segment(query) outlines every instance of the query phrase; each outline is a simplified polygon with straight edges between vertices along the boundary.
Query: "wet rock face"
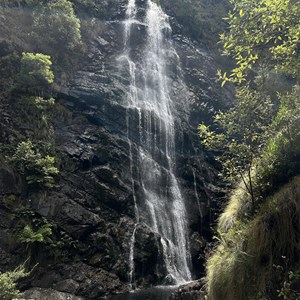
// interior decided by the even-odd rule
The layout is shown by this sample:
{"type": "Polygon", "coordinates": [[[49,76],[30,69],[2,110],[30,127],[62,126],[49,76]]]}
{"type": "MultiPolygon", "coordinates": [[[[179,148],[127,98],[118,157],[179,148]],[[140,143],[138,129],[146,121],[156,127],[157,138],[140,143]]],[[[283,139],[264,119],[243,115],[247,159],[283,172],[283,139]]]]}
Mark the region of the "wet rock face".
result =
{"type": "MultiPolygon", "coordinates": [[[[121,72],[119,57],[122,53],[124,45],[122,21],[103,21],[89,41],[89,50],[85,66],[75,74],[74,80],[67,87],[59,87],[58,91],[60,96],[59,102],[71,112],[72,116],[68,123],[64,120],[56,120],[56,141],[58,148],[77,164],[68,172],[62,172],[61,184],[69,202],[75,202],[69,209],[67,204],[62,213],[69,221],[75,218],[78,224],[67,230],[77,238],[83,238],[95,248],[90,261],[94,266],[101,267],[118,275],[124,283],[128,278],[128,267],[130,237],[134,229],[134,204],[126,121],[127,109],[124,99],[129,85],[129,74],[121,72]],[[81,216],[73,217],[79,206],[83,207],[81,216]],[[127,232],[120,231],[120,222],[127,228],[127,232]],[[88,208],[93,211],[88,217],[83,211],[88,208]],[[76,186],[76,191],[70,188],[76,186]]],[[[213,218],[216,196],[222,197],[223,191],[215,187],[217,180],[212,160],[206,157],[197,138],[197,125],[208,118],[214,111],[227,105],[231,100],[229,90],[222,94],[219,84],[215,83],[216,66],[212,57],[196,43],[181,35],[177,34],[171,37],[173,46],[180,58],[171,53],[167,64],[171,96],[174,104],[175,118],[177,167],[176,172],[186,203],[189,218],[190,236],[197,232],[202,236],[210,236],[209,221],[213,218]]],[[[162,283],[167,271],[157,267],[162,265],[161,245],[154,233],[147,231],[146,227],[140,226],[137,231],[134,253],[135,271],[134,276],[137,286],[162,283]]],[[[131,127],[129,129],[133,160],[136,160],[138,147],[144,147],[140,144],[138,125],[138,112],[132,109],[129,115],[131,127]]],[[[138,25],[133,28],[132,46],[132,55],[140,60],[144,36],[143,25],[138,25]]],[[[195,237],[191,242],[192,258],[197,276],[203,271],[201,255],[205,247],[205,241],[201,246],[195,237]]],[[[139,170],[137,165],[133,165],[135,197],[142,202],[142,193],[138,178],[139,170]]],[[[140,15],[144,12],[146,2],[141,0],[140,15]]]]}
{"type": "MultiPolygon", "coordinates": [[[[130,114],[131,134],[127,137],[125,96],[129,85],[129,74],[120,72],[118,59],[123,50],[124,45],[122,21],[127,1],[100,1],[95,1],[98,11],[92,13],[98,18],[92,34],[86,38],[88,43],[84,66],[76,72],[72,81],[65,85],[56,86],[57,101],[61,108],[53,120],[55,132],[55,144],[60,157],[60,173],[57,188],[42,194],[38,193],[26,194],[17,174],[5,169],[0,169],[0,193],[2,202],[11,194],[16,194],[28,207],[66,233],[71,239],[79,244],[63,264],[48,266],[49,257],[44,256],[45,261],[25,284],[24,288],[37,287],[54,289],[63,293],[71,293],[91,299],[97,299],[109,294],[128,291],[130,242],[135,225],[133,186],[137,200],[142,202],[142,188],[139,184],[139,168],[135,164],[133,168],[133,179],[131,175],[128,137],[131,142],[133,163],[135,161],[139,147],[143,147],[138,137],[138,113],[133,109],[130,114]]],[[[176,173],[186,205],[189,222],[190,245],[195,276],[199,276],[203,270],[201,258],[205,247],[205,239],[210,236],[209,223],[214,214],[215,200],[223,196],[223,191],[216,187],[217,183],[216,171],[211,159],[203,151],[197,137],[197,125],[208,119],[208,115],[230,102],[230,91],[222,92],[215,80],[217,66],[211,56],[195,42],[191,41],[177,31],[170,38],[179,58],[170,53],[168,68],[170,92],[174,104],[176,140],[176,173]]],[[[136,229],[134,253],[134,285],[141,288],[163,283],[168,275],[164,266],[160,237],[141,222],[136,229]]],[[[18,253],[17,245],[9,244],[9,238],[4,233],[10,224],[1,220],[0,237],[2,267],[3,269],[11,248],[18,253]]],[[[143,24],[135,27],[132,41],[136,46],[132,51],[138,60],[141,56],[144,33],[143,24]]],[[[139,0],[140,7],[139,14],[145,13],[145,1],[139,0]]],[[[28,296],[40,295],[41,291],[36,289],[28,296]]],[[[84,15],[89,15],[91,11],[80,11],[84,15]]],[[[35,296],[41,300],[45,296],[35,296]]]]}
{"type": "Polygon", "coordinates": [[[22,189],[22,182],[20,177],[11,170],[9,168],[1,167],[0,168],[0,195],[20,194],[22,189]]]}

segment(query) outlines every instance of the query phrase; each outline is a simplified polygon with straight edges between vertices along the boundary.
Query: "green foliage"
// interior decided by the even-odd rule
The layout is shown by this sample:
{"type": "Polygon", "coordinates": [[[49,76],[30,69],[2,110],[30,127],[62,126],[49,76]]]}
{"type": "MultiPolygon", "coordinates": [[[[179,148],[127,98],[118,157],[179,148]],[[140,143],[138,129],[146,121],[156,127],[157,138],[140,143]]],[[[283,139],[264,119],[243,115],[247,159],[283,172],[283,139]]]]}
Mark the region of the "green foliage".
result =
{"type": "Polygon", "coordinates": [[[17,77],[17,83],[14,92],[18,99],[17,105],[21,104],[21,110],[19,113],[19,117],[25,122],[30,119],[34,133],[37,138],[41,137],[46,133],[48,138],[49,130],[49,125],[48,121],[49,119],[48,110],[54,105],[55,101],[53,97],[51,97],[52,92],[51,89],[51,85],[54,79],[54,75],[51,69],[52,62],[51,61],[50,56],[38,53],[23,53],[21,60],[20,71],[17,77]]]}
{"type": "Polygon", "coordinates": [[[56,239],[51,239],[51,240],[47,246],[47,250],[48,249],[50,254],[54,259],[54,261],[60,260],[58,261],[71,260],[69,259],[75,256],[73,255],[79,255],[81,247],[81,245],[79,241],[78,240],[74,240],[71,236],[61,229],[57,234],[57,235],[56,239]]]}
{"type": "Polygon", "coordinates": [[[55,165],[55,157],[47,155],[43,155],[38,148],[34,146],[32,142],[28,140],[19,143],[15,152],[11,160],[17,169],[20,173],[25,175],[27,183],[33,185],[44,188],[50,188],[54,187],[55,182],[54,177],[59,172],[55,165]]]}
{"type": "Polygon", "coordinates": [[[39,53],[27,53],[23,52],[21,60],[21,67],[20,72],[18,78],[18,84],[19,88],[24,89],[27,91],[33,90],[41,93],[44,89],[48,88],[51,83],[53,83],[54,75],[50,68],[52,64],[50,56],[39,53]]]}
{"type": "Polygon", "coordinates": [[[80,28],[80,21],[74,13],[73,4],[68,0],[53,0],[51,1],[47,1],[45,4],[41,3],[37,8],[34,14],[33,27],[33,35],[37,44],[38,48],[47,53],[50,53],[56,62],[62,63],[69,61],[68,56],[74,56],[75,51],[79,51],[82,44],[80,28]]]}
{"type": "Polygon", "coordinates": [[[52,233],[51,225],[49,224],[45,224],[39,228],[35,231],[28,225],[25,226],[19,235],[19,239],[21,242],[26,244],[38,242],[41,243],[45,243],[48,236],[50,236],[52,233]]]}
{"type": "Polygon", "coordinates": [[[18,72],[19,56],[15,53],[13,52],[4,56],[0,57],[0,72],[1,74],[5,74],[5,76],[1,76],[0,81],[0,88],[5,96],[7,96],[10,92],[12,88],[13,82],[18,72]]]}
{"type": "Polygon", "coordinates": [[[79,241],[75,240],[63,230],[59,229],[57,225],[50,224],[48,220],[30,209],[23,207],[21,207],[14,211],[13,217],[14,227],[14,234],[19,241],[26,245],[26,253],[28,257],[28,262],[32,264],[40,263],[41,265],[47,259],[54,262],[61,261],[59,262],[70,260],[74,255],[78,255],[81,248],[79,241]]]}
{"type": "Polygon", "coordinates": [[[22,102],[28,111],[29,114],[30,112],[30,110],[45,111],[49,108],[53,106],[55,104],[55,100],[52,96],[48,99],[44,99],[43,97],[35,96],[31,96],[29,97],[24,97],[22,98],[22,102]]]}
{"type": "Polygon", "coordinates": [[[226,19],[229,24],[229,31],[221,35],[221,41],[223,45],[225,55],[231,56],[235,59],[236,65],[229,76],[225,73],[219,75],[224,84],[228,81],[239,83],[245,81],[248,73],[254,66],[261,65],[268,65],[270,70],[274,66],[278,70],[290,75],[296,78],[300,78],[300,62],[299,58],[300,40],[300,6],[298,1],[294,0],[261,0],[257,1],[247,0],[242,1],[238,0],[230,0],[234,7],[226,19]]]}
{"type": "MultiPolygon", "coordinates": [[[[16,228],[15,227],[16,235],[17,239],[23,244],[25,244],[25,248],[27,257],[27,261],[28,267],[32,266],[32,265],[37,263],[40,259],[39,258],[45,256],[46,245],[52,242],[52,225],[48,223],[45,218],[38,217],[35,213],[31,211],[32,220],[21,219],[17,221],[16,228]],[[27,225],[20,228],[22,223],[27,225]]],[[[27,216],[30,215],[30,211],[23,210],[23,217],[27,212],[27,216]]]]}
{"type": "Polygon", "coordinates": [[[16,283],[18,279],[25,277],[29,274],[25,272],[24,266],[19,267],[13,271],[6,272],[4,273],[0,273],[0,298],[3,300],[9,300],[13,298],[20,297],[21,295],[20,291],[17,288],[16,283]]]}
{"type": "Polygon", "coordinates": [[[300,170],[300,133],[300,86],[295,86],[292,92],[284,95],[280,95],[280,100],[281,102],[279,110],[272,124],[271,129],[273,134],[271,139],[269,139],[260,159],[257,170],[257,180],[262,190],[265,190],[265,193],[275,188],[292,176],[299,174],[300,170]]]}
{"type": "Polygon", "coordinates": [[[257,1],[245,0],[231,0],[233,8],[228,17],[229,31],[221,35],[225,55],[234,57],[236,65],[229,73],[218,72],[222,87],[229,81],[241,87],[246,82],[246,93],[239,94],[245,87],[236,88],[237,94],[237,104],[228,112],[219,114],[214,118],[218,126],[215,131],[202,124],[199,128],[203,144],[213,149],[221,150],[221,161],[229,176],[234,176],[239,173],[242,179],[241,183],[233,193],[229,203],[219,221],[219,245],[207,264],[207,286],[209,300],[272,299],[299,299],[299,291],[292,290],[300,283],[298,279],[300,242],[299,227],[300,214],[299,195],[300,178],[296,177],[282,188],[282,184],[300,172],[300,91],[299,87],[300,69],[299,51],[300,47],[300,8],[299,1],[291,0],[261,0],[257,1]],[[289,78],[290,84],[272,84],[272,78],[276,71],[277,79],[289,78]],[[248,205],[250,197],[252,201],[252,210],[248,205]],[[254,198],[257,209],[253,210],[254,198]],[[249,92],[248,85],[254,90],[249,92]]]}
{"type": "Polygon", "coordinates": [[[52,106],[55,104],[55,99],[52,97],[48,99],[45,99],[41,97],[35,97],[33,101],[38,109],[43,110],[45,110],[47,107],[52,106]]]}
{"type": "Polygon", "coordinates": [[[273,125],[275,131],[280,130],[287,138],[291,144],[297,137],[299,135],[300,121],[299,117],[300,113],[300,85],[295,85],[291,93],[288,93],[279,97],[281,102],[280,108],[274,121],[273,125]]]}
{"type": "Polygon", "coordinates": [[[296,270],[289,270],[288,263],[288,262],[285,256],[282,257],[285,263],[284,265],[274,265],[273,267],[275,268],[275,272],[284,273],[284,279],[281,286],[279,290],[277,290],[278,293],[278,297],[283,299],[286,300],[298,300],[300,296],[300,293],[293,289],[293,286],[296,284],[300,277],[300,269],[296,270]]]}
{"type": "Polygon", "coordinates": [[[232,181],[237,181],[238,177],[242,179],[246,189],[251,196],[253,208],[255,203],[252,174],[253,170],[257,158],[260,154],[267,140],[269,133],[268,126],[271,122],[274,111],[270,98],[255,91],[251,91],[248,87],[242,87],[237,90],[237,101],[235,106],[226,112],[220,112],[214,117],[214,121],[217,127],[213,132],[206,124],[202,124],[198,127],[201,140],[203,145],[209,149],[218,150],[222,152],[218,159],[222,164],[226,177],[232,181]]]}
{"type": "Polygon", "coordinates": [[[1,163],[4,163],[1,160],[2,159],[4,159],[4,161],[7,161],[7,157],[11,157],[14,153],[15,149],[11,144],[4,143],[0,143],[0,158],[1,163]]]}
{"type": "Polygon", "coordinates": [[[247,0],[243,1],[231,0],[233,8],[228,17],[229,31],[221,35],[225,55],[235,58],[236,66],[229,74],[218,71],[218,75],[223,87],[228,81],[239,85],[247,80],[252,80],[243,87],[236,88],[237,96],[237,103],[229,112],[216,114],[215,120],[218,124],[217,133],[202,124],[199,128],[203,144],[209,148],[216,149],[223,151],[220,159],[226,172],[229,177],[240,175],[247,190],[251,195],[254,205],[254,184],[251,173],[256,172],[256,185],[267,192],[270,186],[275,187],[274,183],[278,181],[280,171],[287,179],[295,174],[300,153],[298,135],[300,131],[298,102],[299,96],[299,88],[297,84],[292,92],[290,91],[285,95],[275,94],[281,88],[273,85],[268,90],[274,70],[283,74],[278,76],[291,76],[295,78],[294,83],[299,79],[300,64],[299,55],[300,43],[299,28],[300,7],[298,1],[288,0],[263,0],[255,1],[247,0]],[[282,102],[278,111],[278,102],[282,102]],[[253,91],[248,90],[250,85],[253,91]],[[257,77],[254,72],[258,72],[257,77]]]}

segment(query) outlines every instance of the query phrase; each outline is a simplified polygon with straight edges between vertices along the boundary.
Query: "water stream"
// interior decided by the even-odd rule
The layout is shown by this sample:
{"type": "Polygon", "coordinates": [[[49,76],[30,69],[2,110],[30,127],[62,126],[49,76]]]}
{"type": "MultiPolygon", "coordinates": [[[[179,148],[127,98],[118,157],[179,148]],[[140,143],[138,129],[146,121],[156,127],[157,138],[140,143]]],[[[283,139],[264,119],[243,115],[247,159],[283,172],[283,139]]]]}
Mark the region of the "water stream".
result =
{"type": "Polygon", "coordinates": [[[125,100],[127,108],[127,134],[130,147],[130,156],[132,187],[135,208],[136,222],[131,238],[129,263],[130,267],[129,281],[131,285],[134,278],[134,248],[136,227],[141,220],[153,231],[158,233],[161,237],[165,267],[168,272],[169,283],[177,284],[191,280],[190,266],[191,262],[187,229],[187,219],[184,201],[178,181],[176,177],[175,134],[174,108],[169,89],[169,79],[167,75],[167,69],[168,55],[176,53],[171,42],[171,28],[167,16],[158,5],[151,1],[147,0],[146,15],[138,14],[138,8],[135,0],[129,0],[126,12],[126,19],[124,23],[124,50],[119,59],[120,64],[125,68],[129,77],[129,83],[128,92],[125,100]],[[131,136],[131,129],[137,127],[134,132],[138,132],[138,150],[137,159],[134,163],[138,166],[139,174],[138,178],[133,172],[133,158],[131,136]],[[135,50],[131,44],[131,40],[134,30],[144,30],[143,45],[141,55],[137,55],[135,50]],[[142,199],[136,199],[134,184],[134,180],[139,180],[143,193],[142,199]]]}

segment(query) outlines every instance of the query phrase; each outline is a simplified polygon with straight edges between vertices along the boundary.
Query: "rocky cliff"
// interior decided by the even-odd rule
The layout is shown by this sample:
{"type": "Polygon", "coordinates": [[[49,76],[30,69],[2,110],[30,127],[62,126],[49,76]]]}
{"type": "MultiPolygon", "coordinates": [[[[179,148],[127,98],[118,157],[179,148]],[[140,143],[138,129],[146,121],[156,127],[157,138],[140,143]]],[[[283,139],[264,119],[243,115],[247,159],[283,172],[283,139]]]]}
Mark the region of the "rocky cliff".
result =
{"type": "MultiPolygon", "coordinates": [[[[31,276],[22,283],[24,290],[32,287],[51,288],[63,292],[72,293],[92,300],[110,294],[128,291],[130,241],[135,224],[134,197],[142,201],[142,188],[136,175],[133,191],[130,152],[135,159],[140,145],[138,137],[138,120],[132,115],[129,139],[127,132],[126,107],[123,100],[129,85],[129,74],[120,71],[117,61],[123,50],[126,1],[96,1],[93,11],[78,3],[76,7],[81,17],[91,23],[86,35],[86,51],[82,62],[70,79],[61,81],[55,85],[56,110],[52,118],[52,135],[60,163],[60,171],[55,189],[39,192],[30,190],[20,175],[3,161],[0,170],[0,209],[1,219],[0,230],[1,270],[6,270],[21,261],[23,249],[13,238],[12,230],[16,221],[9,216],[22,206],[34,218],[44,218],[55,227],[58,236],[63,233],[67,238],[63,249],[67,254],[56,258],[41,247],[38,252],[38,263],[31,276]]],[[[219,66],[216,51],[210,51],[204,40],[195,40],[186,34],[182,21],[166,2],[162,4],[171,15],[172,34],[170,38],[178,56],[179,65],[170,59],[167,68],[171,96],[176,108],[175,122],[176,142],[176,176],[183,195],[188,217],[188,227],[194,277],[202,276],[205,245],[210,236],[210,224],[215,218],[216,201],[224,195],[218,184],[216,167],[201,147],[197,137],[197,125],[208,118],[216,110],[228,105],[232,100],[230,90],[222,90],[214,77],[219,66]]],[[[160,237],[141,221],[136,229],[134,251],[134,281],[136,286],[141,287],[162,283],[167,274],[164,268],[160,237]]],[[[2,99],[1,107],[2,119],[2,140],[13,140],[11,130],[26,138],[26,130],[32,130],[29,123],[25,130],[17,121],[17,112],[2,99]]],[[[140,55],[143,38],[143,26],[137,26],[131,40],[136,57],[140,55]]],[[[145,1],[139,0],[140,14],[144,13],[145,1]]],[[[133,174],[139,174],[138,166],[133,166],[133,174]]]]}

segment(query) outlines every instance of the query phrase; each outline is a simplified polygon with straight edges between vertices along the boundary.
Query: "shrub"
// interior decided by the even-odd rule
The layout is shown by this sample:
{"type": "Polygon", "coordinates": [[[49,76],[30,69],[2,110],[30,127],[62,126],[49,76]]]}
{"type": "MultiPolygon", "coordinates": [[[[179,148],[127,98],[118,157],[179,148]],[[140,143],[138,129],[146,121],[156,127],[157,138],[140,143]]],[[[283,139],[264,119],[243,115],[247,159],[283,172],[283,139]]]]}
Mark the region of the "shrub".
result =
{"type": "Polygon", "coordinates": [[[18,78],[18,86],[21,90],[25,90],[37,94],[43,93],[43,91],[47,89],[54,79],[54,75],[50,68],[52,64],[50,56],[39,53],[27,53],[23,52],[21,60],[21,67],[20,72],[18,78]]]}
{"type": "Polygon", "coordinates": [[[257,171],[257,181],[265,194],[293,176],[298,175],[300,170],[300,126],[300,86],[298,85],[294,87],[292,92],[285,95],[281,95],[280,98],[281,103],[279,111],[273,123],[273,127],[274,137],[270,139],[265,148],[260,159],[257,171]]]}
{"type": "Polygon", "coordinates": [[[34,185],[39,187],[48,188],[53,188],[55,183],[54,176],[59,172],[55,165],[55,157],[47,155],[43,155],[38,148],[34,146],[30,139],[19,143],[15,152],[12,158],[13,163],[21,174],[25,175],[27,183],[30,185],[34,185]]]}
{"type": "Polygon", "coordinates": [[[24,227],[20,234],[19,235],[19,239],[22,243],[29,244],[37,242],[42,243],[44,243],[47,237],[52,234],[51,226],[50,224],[46,224],[42,226],[37,230],[35,231],[28,225],[24,226],[24,227]]]}
{"type": "Polygon", "coordinates": [[[68,0],[53,0],[37,6],[37,10],[34,14],[33,29],[33,36],[38,48],[45,52],[50,54],[54,58],[55,62],[63,63],[69,61],[69,57],[74,57],[74,53],[79,50],[82,44],[80,28],[80,21],[74,13],[73,4],[68,0]]]}
{"type": "Polygon", "coordinates": [[[28,275],[29,274],[25,272],[25,271],[24,267],[22,266],[19,267],[13,271],[6,272],[4,273],[0,273],[0,299],[5,300],[9,300],[13,298],[20,297],[21,295],[20,291],[17,288],[16,284],[17,280],[24,277],[28,275]]]}

